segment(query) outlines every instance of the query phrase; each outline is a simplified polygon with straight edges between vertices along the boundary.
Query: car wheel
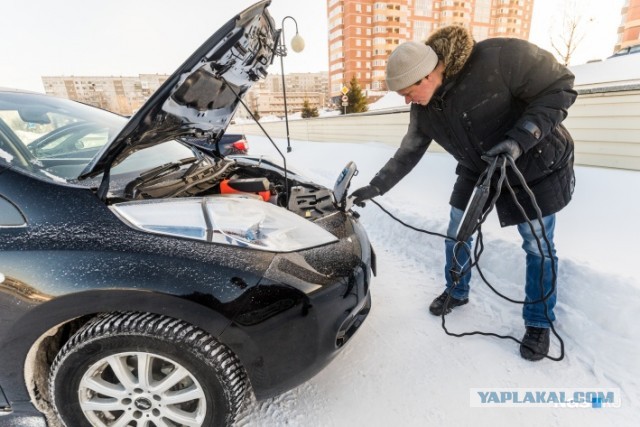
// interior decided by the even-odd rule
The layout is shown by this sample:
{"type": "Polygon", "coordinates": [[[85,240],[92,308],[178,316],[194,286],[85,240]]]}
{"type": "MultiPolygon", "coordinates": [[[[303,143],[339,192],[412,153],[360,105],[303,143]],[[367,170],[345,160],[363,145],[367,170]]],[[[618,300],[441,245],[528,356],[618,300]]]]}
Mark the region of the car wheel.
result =
{"type": "Polygon", "coordinates": [[[204,331],[182,321],[152,314],[127,312],[101,315],[84,326],[64,345],[53,362],[49,378],[49,390],[54,409],[60,419],[69,427],[86,426],[144,426],[148,427],[183,426],[215,426],[232,424],[242,403],[247,385],[246,374],[234,354],[204,331]]]}

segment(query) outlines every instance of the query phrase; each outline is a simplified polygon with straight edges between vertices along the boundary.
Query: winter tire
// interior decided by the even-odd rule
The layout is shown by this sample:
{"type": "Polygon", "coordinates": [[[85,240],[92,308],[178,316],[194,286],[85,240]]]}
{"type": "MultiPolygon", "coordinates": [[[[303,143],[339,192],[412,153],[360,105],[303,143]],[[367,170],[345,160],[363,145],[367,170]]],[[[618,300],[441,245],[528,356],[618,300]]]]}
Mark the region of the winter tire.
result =
{"type": "Polygon", "coordinates": [[[246,375],[238,360],[229,350],[205,332],[182,321],[152,314],[127,312],[101,315],[84,326],[64,345],[54,360],[49,377],[49,389],[51,401],[58,416],[68,427],[90,426],[137,427],[218,426],[231,425],[243,400],[247,384],[246,375]]]}

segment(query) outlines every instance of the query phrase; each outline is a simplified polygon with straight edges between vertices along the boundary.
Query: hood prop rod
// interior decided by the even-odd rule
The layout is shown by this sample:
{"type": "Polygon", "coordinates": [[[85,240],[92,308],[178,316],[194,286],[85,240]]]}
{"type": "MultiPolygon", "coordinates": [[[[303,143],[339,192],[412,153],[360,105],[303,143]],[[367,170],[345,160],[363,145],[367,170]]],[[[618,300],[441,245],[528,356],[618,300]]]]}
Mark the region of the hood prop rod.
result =
{"type": "Polygon", "coordinates": [[[271,137],[258,120],[253,113],[238,94],[233,88],[231,84],[221,75],[218,77],[226,84],[229,89],[243,106],[247,112],[259,127],[277,151],[281,157],[283,161],[284,170],[285,190],[285,208],[289,211],[289,188],[288,179],[286,158],[271,137]]]}
{"type": "Polygon", "coordinates": [[[100,185],[97,191],[97,196],[102,202],[106,202],[106,199],[109,187],[110,181],[110,175],[111,165],[109,162],[105,167],[100,185]]]}

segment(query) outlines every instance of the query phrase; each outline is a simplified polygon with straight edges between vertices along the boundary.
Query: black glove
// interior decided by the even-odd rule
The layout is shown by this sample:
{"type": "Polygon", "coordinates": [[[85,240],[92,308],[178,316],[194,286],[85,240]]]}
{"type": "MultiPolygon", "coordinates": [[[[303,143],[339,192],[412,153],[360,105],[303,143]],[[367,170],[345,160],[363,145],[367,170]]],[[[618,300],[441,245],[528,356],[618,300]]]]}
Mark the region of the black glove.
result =
{"type": "Polygon", "coordinates": [[[368,185],[355,190],[351,195],[353,199],[353,203],[360,206],[364,206],[364,201],[369,200],[381,194],[378,188],[372,185],[368,185]]]}
{"type": "Polygon", "coordinates": [[[506,139],[493,147],[484,153],[482,159],[488,162],[492,162],[494,157],[499,155],[504,154],[508,155],[512,157],[514,161],[522,155],[523,151],[519,144],[515,140],[511,139],[506,139]]]}

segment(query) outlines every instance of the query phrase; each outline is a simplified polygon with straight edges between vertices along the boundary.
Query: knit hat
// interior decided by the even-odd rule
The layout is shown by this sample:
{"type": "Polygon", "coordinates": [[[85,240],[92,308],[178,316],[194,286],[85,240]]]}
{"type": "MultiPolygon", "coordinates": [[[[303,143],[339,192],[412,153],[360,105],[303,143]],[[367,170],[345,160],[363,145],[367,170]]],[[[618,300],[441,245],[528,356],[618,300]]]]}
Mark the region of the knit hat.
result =
{"type": "Polygon", "coordinates": [[[386,68],[386,80],[387,88],[392,91],[398,91],[408,87],[414,84],[426,76],[434,70],[438,62],[438,58],[435,52],[431,47],[419,42],[405,42],[396,48],[389,57],[386,68]]]}

